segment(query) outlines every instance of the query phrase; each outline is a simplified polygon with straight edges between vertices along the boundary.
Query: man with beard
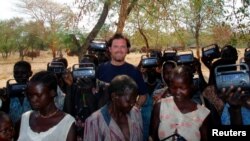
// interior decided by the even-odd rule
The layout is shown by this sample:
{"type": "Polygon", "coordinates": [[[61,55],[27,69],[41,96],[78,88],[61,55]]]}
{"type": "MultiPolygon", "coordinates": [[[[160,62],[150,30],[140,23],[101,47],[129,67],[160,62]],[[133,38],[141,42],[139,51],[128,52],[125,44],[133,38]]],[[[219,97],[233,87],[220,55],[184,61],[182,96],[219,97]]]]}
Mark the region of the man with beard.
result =
{"type": "Polygon", "coordinates": [[[128,39],[121,34],[115,34],[108,42],[108,49],[110,53],[111,61],[106,62],[100,65],[97,71],[97,81],[102,83],[106,85],[99,91],[100,95],[99,107],[101,107],[106,104],[107,100],[108,100],[108,96],[107,92],[104,91],[108,90],[105,88],[111,81],[115,76],[120,75],[127,75],[129,76],[137,83],[138,87],[138,94],[139,96],[136,103],[136,107],[139,108],[143,105],[146,100],[147,96],[147,88],[145,83],[140,72],[136,67],[131,64],[127,63],[125,60],[126,55],[129,53],[129,48],[131,47],[130,42],[128,39]]]}

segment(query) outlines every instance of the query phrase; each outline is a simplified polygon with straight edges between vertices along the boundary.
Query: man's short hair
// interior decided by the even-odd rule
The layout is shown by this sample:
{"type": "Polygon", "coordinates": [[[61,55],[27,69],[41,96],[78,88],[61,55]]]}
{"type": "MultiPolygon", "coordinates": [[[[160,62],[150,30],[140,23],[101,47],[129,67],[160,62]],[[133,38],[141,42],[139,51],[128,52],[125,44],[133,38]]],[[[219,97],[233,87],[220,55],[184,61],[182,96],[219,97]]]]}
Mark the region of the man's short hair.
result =
{"type": "Polygon", "coordinates": [[[111,47],[113,42],[113,40],[118,39],[124,39],[125,40],[127,44],[127,46],[128,50],[131,46],[129,39],[122,35],[123,34],[117,33],[115,34],[111,37],[107,43],[108,47],[111,47]]]}

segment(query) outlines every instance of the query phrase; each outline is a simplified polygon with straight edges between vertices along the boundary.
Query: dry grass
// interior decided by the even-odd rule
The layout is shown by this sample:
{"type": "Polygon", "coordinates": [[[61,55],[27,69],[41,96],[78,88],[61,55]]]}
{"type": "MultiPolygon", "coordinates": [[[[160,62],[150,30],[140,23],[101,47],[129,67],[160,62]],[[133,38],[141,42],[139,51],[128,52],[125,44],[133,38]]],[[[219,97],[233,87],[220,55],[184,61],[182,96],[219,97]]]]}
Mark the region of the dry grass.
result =
{"type": "MultiPolygon", "coordinates": [[[[13,78],[13,67],[14,63],[20,60],[19,55],[18,53],[13,53],[9,58],[5,60],[1,58],[0,59],[0,88],[1,88],[6,86],[6,81],[13,78]]],[[[52,59],[52,55],[50,51],[41,51],[41,53],[39,57],[32,60],[31,58],[26,57],[23,59],[31,63],[33,73],[35,73],[42,70],[46,70],[47,66],[47,63],[51,61],[52,59]]],[[[136,53],[131,53],[127,55],[126,60],[128,62],[134,65],[137,65],[139,62],[142,54],[136,53]]],[[[76,57],[70,57],[66,55],[64,55],[68,61],[69,65],[68,64],[69,67],[78,62],[78,58],[76,57]]],[[[206,68],[202,65],[203,76],[204,74],[205,78],[207,78],[209,74],[208,69],[206,68]]],[[[244,50],[245,49],[240,49],[238,50],[239,56],[239,58],[242,57],[244,50]]]]}

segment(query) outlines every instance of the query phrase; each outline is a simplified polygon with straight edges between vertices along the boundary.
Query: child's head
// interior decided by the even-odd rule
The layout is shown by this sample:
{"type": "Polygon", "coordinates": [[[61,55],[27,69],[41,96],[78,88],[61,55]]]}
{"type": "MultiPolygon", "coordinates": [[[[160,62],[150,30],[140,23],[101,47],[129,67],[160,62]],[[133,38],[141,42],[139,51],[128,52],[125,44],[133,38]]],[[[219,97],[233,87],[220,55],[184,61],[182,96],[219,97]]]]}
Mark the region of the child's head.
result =
{"type": "Polygon", "coordinates": [[[229,60],[234,60],[235,62],[238,58],[238,54],[236,48],[232,47],[234,46],[228,45],[226,45],[222,48],[221,53],[221,58],[229,60]]]}
{"type": "Polygon", "coordinates": [[[164,82],[168,85],[169,85],[169,78],[172,71],[177,65],[176,62],[172,61],[167,61],[163,63],[162,70],[162,78],[164,82]]]}
{"type": "Polygon", "coordinates": [[[46,71],[42,71],[37,73],[30,79],[30,80],[27,86],[27,90],[26,92],[31,104],[32,108],[36,110],[37,109],[43,108],[47,105],[53,102],[54,102],[54,97],[56,96],[57,88],[57,80],[55,74],[51,72],[46,71]]]}
{"type": "Polygon", "coordinates": [[[14,66],[13,73],[15,79],[17,83],[24,83],[28,82],[30,76],[31,77],[32,75],[31,66],[29,62],[23,61],[20,61],[16,62],[14,66]]]}
{"type": "Polygon", "coordinates": [[[68,67],[68,63],[67,59],[62,57],[57,57],[59,58],[55,58],[51,61],[54,62],[58,62],[63,63],[64,67],[67,68],[68,67]]]}
{"type": "Polygon", "coordinates": [[[134,105],[136,101],[137,93],[137,85],[135,81],[133,79],[126,75],[119,75],[112,79],[112,80],[109,86],[109,92],[111,99],[111,101],[116,108],[118,110],[123,112],[124,113],[128,113],[134,105]]]}
{"type": "Polygon", "coordinates": [[[180,100],[186,99],[190,99],[192,95],[193,85],[193,78],[192,69],[191,71],[190,67],[184,66],[178,66],[171,72],[170,77],[170,84],[169,89],[171,94],[176,98],[180,100]]]}
{"type": "Polygon", "coordinates": [[[0,141],[12,141],[14,137],[14,135],[15,133],[13,124],[11,120],[7,114],[1,111],[0,112],[0,141]]]}

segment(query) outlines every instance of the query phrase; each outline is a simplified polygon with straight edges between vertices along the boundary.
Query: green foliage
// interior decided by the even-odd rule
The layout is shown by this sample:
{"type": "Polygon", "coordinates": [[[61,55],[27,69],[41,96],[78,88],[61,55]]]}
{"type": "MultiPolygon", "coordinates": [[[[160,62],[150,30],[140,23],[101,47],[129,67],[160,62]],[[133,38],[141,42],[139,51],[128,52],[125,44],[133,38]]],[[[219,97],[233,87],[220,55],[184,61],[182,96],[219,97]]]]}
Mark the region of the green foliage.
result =
{"type": "Polygon", "coordinates": [[[17,18],[15,18],[8,20],[4,21],[0,21],[0,52],[2,53],[2,57],[5,58],[7,58],[9,56],[10,52],[14,50],[16,48],[17,44],[17,40],[16,40],[19,34],[18,29],[21,23],[21,19],[17,18]]]}

